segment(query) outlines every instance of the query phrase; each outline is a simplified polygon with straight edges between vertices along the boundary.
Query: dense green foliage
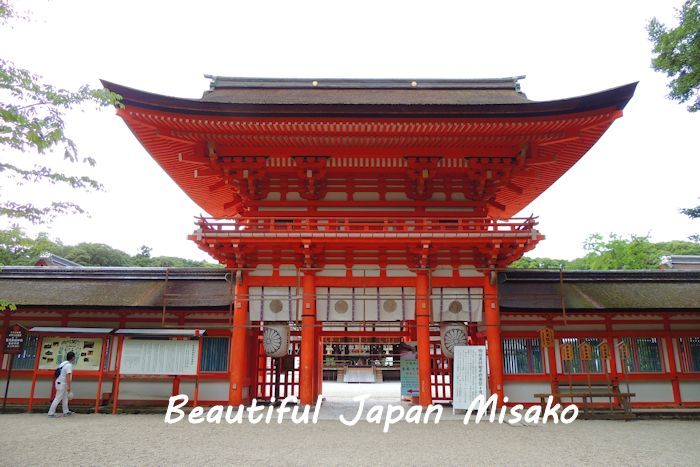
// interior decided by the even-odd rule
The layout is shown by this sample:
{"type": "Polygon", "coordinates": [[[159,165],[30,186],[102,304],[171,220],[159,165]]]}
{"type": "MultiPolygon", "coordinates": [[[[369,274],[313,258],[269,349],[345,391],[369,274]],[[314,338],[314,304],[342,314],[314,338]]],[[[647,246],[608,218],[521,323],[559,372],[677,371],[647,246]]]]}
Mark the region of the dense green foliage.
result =
{"type": "Polygon", "coordinates": [[[631,270],[658,269],[661,256],[668,255],[700,255],[700,243],[684,241],[675,241],[651,243],[647,237],[635,236],[624,238],[611,234],[607,239],[599,234],[592,234],[584,244],[584,249],[587,253],[582,257],[569,261],[545,258],[529,258],[525,257],[513,263],[510,267],[529,269],[559,269],[561,265],[566,270],[619,270],[624,269],[631,270]]]}
{"type": "Polygon", "coordinates": [[[59,240],[50,240],[46,233],[39,234],[35,239],[28,236],[20,229],[15,227],[9,230],[0,230],[0,265],[33,265],[41,254],[49,252],[85,266],[117,266],[164,267],[217,267],[217,265],[203,261],[198,261],[166,256],[152,257],[150,248],[145,246],[141,247],[136,255],[132,256],[122,251],[103,244],[93,243],[81,243],[77,245],[65,245],[59,240]]]}
{"type": "Polygon", "coordinates": [[[669,28],[654,17],[647,26],[650,40],[654,43],[653,51],[656,55],[652,60],[652,67],[657,71],[664,72],[671,80],[668,85],[670,89],[669,97],[682,103],[689,102],[688,110],[692,112],[700,110],[700,0],[686,0],[681,9],[677,11],[678,26],[674,28],[669,28]]]}
{"type": "MultiPolygon", "coordinates": [[[[700,219],[700,205],[692,208],[687,208],[681,209],[681,213],[686,215],[692,219],[700,219]]],[[[700,234],[697,234],[690,236],[690,240],[694,242],[700,242],[700,234]]]]}
{"type": "MultiPolygon", "coordinates": [[[[650,39],[654,45],[653,51],[656,55],[652,60],[652,67],[657,71],[664,72],[671,80],[668,85],[670,89],[669,97],[682,103],[689,102],[688,110],[692,112],[700,110],[700,0],[686,0],[681,9],[677,11],[678,26],[671,29],[654,18],[650,22],[647,27],[650,39]]],[[[682,213],[694,219],[700,217],[700,204],[696,207],[681,209],[682,213]]],[[[689,237],[692,241],[696,242],[700,241],[700,233],[689,237]]]]}
{"type": "MultiPolygon", "coordinates": [[[[57,200],[46,206],[39,206],[10,199],[11,188],[25,183],[62,184],[78,189],[92,191],[101,189],[100,183],[86,175],[71,175],[51,169],[49,157],[53,154],[61,153],[64,159],[76,163],[80,162],[94,165],[94,158],[79,156],[75,143],[65,132],[64,116],[69,109],[79,108],[86,104],[92,104],[98,107],[118,104],[119,96],[104,89],[93,89],[85,85],[74,91],[56,87],[43,81],[41,77],[0,57],[0,149],[23,155],[21,164],[12,163],[6,158],[0,158],[0,217],[29,220],[34,223],[45,222],[60,214],[69,213],[83,213],[82,208],[75,203],[57,200]]],[[[24,19],[15,12],[9,0],[0,0],[0,26],[6,27],[8,20],[19,18],[24,19]]]]}

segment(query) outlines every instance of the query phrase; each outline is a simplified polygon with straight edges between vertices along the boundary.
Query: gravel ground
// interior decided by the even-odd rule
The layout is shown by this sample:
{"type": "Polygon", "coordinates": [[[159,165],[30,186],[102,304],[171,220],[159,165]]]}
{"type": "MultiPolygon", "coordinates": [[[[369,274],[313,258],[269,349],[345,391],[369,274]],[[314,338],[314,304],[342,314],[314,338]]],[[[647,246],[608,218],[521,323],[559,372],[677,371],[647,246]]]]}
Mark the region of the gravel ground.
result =
{"type": "Polygon", "coordinates": [[[569,425],[511,426],[485,423],[464,425],[459,421],[443,419],[438,425],[394,424],[388,434],[383,434],[381,426],[364,422],[350,428],[334,420],[321,420],[316,425],[270,424],[215,425],[209,424],[191,425],[185,422],[166,426],[161,415],[77,415],[67,418],[51,419],[39,414],[0,414],[0,465],[54,464],[63,465],[111,464],[126,465],[204,464],[343,465],[382,464],[387,465],[504,464],[559,464],[700,465],[700,422],[675,420],[613,421],[576,421],[569,425]]]}

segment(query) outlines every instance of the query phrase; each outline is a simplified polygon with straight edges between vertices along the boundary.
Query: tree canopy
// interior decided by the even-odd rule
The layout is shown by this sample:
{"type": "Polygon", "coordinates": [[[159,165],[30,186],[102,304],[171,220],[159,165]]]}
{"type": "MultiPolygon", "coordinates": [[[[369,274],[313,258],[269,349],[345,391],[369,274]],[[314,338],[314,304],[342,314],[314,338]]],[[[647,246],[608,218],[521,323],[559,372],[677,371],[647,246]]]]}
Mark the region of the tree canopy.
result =
{"type": "Polygon", "coordinates": [[[85,266],[118,266],[127,267],[131,266],[148,267],[218,267],[218,265],[204,261],[196,261],[182,258],[165,256],[151,257],[151,248],[144,246],[140,247],[138,252],[133,256],[104,244],[96,243],[80,243],[76,245],[65,245],[59,240],[51,240],[46,233],[41,233],[33,238],[25,234],[18,226],[8,230],[0,230],[0,265],[33,265],[42,253],[52,253],[56,255],[85,266]]]}
{"type": "Polygon", "coordinates": [[[670,255],[700,255],[700,243],[686,241],[650,242],[649,238],[644,236],[633,236],[626,238],[612,234],[606,238],[599,234],[591,234],[584,244],[584,249],[587,253],[582,257],[570,261],[546,258],[530,258],[524,257],[512,264],[512,268],[537,269],[558,269],[562,267],[568,270],[641,270],[658,269],[661,256],[670,255]]]}
{"type": "Polygon", "coordinates": [[[670,28],[654,18],[649,22],[647,29],[650,40],[654,43],[653,51],[655,55],[651,62],[654,70],[664,72],[671,79],[668,85],[670,90],[669,97],[682,103],[689,102],[688,110],[692,112],[700,110],[700,0],[686,0],[676,14],[679,24],[674,28],[670,28]]]}
{"type": "MultiPolygon", "coordinates": [[[[104,89],[93,89],[85,84],[76,90],[63,89],[49,84],[36,74],[0,57],[0,150],[11,151],[24,155],[22,164],[10,163],[6,157],[0,158],[0,218],[25,219],[33,223],[47,222],[60,213],[83,213],[82,208],[78,204],[59,200],[45,206],[36,206],[30,203],[13,200],[6,188],[28,183],[63,184],[75,189],[92,191],[102,189],[99,182],[85,175],[70,175],[52,168],[48,157],[59,153],[70,162],[94,165],[95,159],[80,155],[74,141],[66,134],[64,117],[67,111],[90,103],[98,107],[118,104],[119,96],[104,89]],[[32,166],[31,155],[38,157],[32,166]]],[[[9,0],[0,0],[0,27],[7,27],[9,21],[15,19],[26,19],[15,11],[9,0]]]]}

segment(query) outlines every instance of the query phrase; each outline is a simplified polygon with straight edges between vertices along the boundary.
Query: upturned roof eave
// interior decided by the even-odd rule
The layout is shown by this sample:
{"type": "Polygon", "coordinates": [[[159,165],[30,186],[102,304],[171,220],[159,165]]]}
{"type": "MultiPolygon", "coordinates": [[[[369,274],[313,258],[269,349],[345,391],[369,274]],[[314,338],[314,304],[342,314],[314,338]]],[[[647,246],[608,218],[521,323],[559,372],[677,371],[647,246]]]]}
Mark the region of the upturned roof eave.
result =
{"type": "Polygon", "coordinates": [[[612,108],[623,109],[632,97],[638,83],[632,83],[596,93],[559,100],[502,104],[390,104],[282,104],[276,103],[244,104],[206,101],[199,99],[180,98],[146,92],[107,81],[100,80],[105,88],[121,96],[123,105],[176,114],[241,117],[251,116],[260,117],[341,117],[364,118],[511,118],[561,115],[612,108]]]}

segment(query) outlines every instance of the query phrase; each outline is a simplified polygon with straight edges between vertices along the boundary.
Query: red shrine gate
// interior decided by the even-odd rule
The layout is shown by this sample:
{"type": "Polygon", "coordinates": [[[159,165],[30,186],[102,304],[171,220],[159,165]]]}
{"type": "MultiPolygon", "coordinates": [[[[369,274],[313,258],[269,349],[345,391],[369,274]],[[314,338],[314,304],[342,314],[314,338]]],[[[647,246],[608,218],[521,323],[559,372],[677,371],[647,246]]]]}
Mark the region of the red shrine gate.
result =
{"type": "Polygon", "coordinates": [[[447,359],[453,344],[487,341],[491,392],[504,396],[500,326],[495,272],[521,257],[541,240],[534,218],[512,218],[580,159],[618,117],[635,90],[633,84],[582,97],[550,102],[531,102],[520,92],[518,79],[406,81],[398,80],[287,80],[216,78],[201,99],[180,99],[152,94],[109,83],[104,86],[124,97],[118,112],[146,149],[188,195],[213,217],[200,219],[192,238],[199,246],[235,272],[235,299],[230,356],[229,403],[240,405],[253,397],[272,398],[298,392],[302,404],[314,403],[322,384],[323,338],[384,336],[417,342],[421,405],[450,397],[447,359]],[[449,345],[444,347],[444,335],[451,330],[449,345]]]}

